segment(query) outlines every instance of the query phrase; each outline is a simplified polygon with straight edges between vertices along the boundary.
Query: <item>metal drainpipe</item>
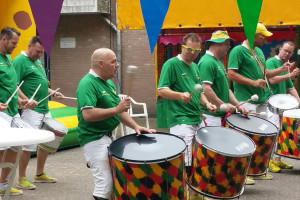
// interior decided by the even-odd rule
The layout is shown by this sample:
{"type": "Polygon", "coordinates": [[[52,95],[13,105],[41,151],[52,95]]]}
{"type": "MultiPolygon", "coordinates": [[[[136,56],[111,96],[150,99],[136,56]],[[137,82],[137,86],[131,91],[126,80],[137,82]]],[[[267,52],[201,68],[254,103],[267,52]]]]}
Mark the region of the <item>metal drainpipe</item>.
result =
{"type": "Polygon", "coordinates": [[[121,39],[120,30],[118,30],[116,26],[108,19],[101,15],[102,17],[116,33],[117,37],[116,35],[117,43],[117,50],[116,54],[117,58],[117,62],[119,63],[119,66],[117,70],[117,90],[118,94],[121,94],[121,82],[122,84],[121,77],[122,77],[121,74],[121,64],[122,66],[121,61],[121,39]]]}

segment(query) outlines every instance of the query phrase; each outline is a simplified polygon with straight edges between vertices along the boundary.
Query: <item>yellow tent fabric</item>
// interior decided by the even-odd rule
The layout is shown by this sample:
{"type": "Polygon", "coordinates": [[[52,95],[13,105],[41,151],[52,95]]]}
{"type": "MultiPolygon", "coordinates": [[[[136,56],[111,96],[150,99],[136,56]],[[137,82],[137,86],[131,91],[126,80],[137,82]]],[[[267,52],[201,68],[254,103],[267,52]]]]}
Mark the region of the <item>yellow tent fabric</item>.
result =
{"type": "Polygon", "coordinates": [[[11,26],[15,28],[19,31],[21,32],[21,37],[19,38],[19,42],[17,47],[13,52],[11,56],[13,58],[21,52],[21,50],[26,50],[29,41],[32,36],[36,35],[36,28],[28,0],[1,0],[0,13],[0,29],[1,29],[5,26],[11,26]]]}
{"type": "MultiPolygon", "coordinates": [[[[191,0],[187,1],[179,0],[171,0],[169,8],[163,24],[163,29],[185,28],[214,27],[235,27],[242,26],[242,21],[236,0],[221,1],[219,0],[191,0]]],[[[263,2],[259,21],[268,26],[273,25],[300,25],[300,17],[299,13],[300,7],[300,0],[294,0],[284,1],[278,0],[263,0],[263,2]]],[[[118,29],[144,29],[145,26],[140,5],[140,0],[117,0],[117,7],[118,29]]]]}

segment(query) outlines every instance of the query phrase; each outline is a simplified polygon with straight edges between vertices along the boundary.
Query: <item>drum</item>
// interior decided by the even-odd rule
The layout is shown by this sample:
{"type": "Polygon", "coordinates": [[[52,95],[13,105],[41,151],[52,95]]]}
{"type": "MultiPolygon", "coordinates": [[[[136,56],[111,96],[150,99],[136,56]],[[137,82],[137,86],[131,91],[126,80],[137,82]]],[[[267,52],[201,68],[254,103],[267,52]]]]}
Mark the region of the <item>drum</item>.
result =
{"type": "Polygon", "coordinates": [[[195,137],[195,141],[193,145],[192,152],[193,157],[192,160],[191,174],[188,180],[188,184],[196,191],[204,195],[214,198],[219,198],[224,199],[235,198],[239,196],[243,193],[246,176],[250,163],[251,157],[255,149],[255,144],[249,137],[234,130],[221,127],[208,127],[210,126],[199,129],[195,137]]]}
{"type": "Polygon", "coordinates": [[[55,153],[60,145],[65,135],[67,134],[68,130],[66,126],[60,122],[52,118],[46,117],[45,117],[42,124],[41,129],[50,131],[54,133],[55,135],[55,140],[54,140],[50,142],[44,143],[39,144],[38,147],[49,152],[50,153],[55,153]]]}
{"type": "Polygon", "coordinates": [[[11,123],[11,127],[14,128],[33,128],[31,125],[24,121],[20,118],[16,117],[14,117],[11,123]]]}
{"type": "Polygon", "coordinates": [[[182,200],[186,200],[186,176],[184,160],[184,153],[186,146],[184,141],[180,138],[171,134],[161,133],[154,133],[152,134],[143,134],[138,136],[135,134],[127,135],[116,140],[109,146],[109,153],[111,157],[112,172],[113,176],[115,200],[135,199],[140,200],[148,199],[163,200],[167,199],[182,200]]]}
{"type": "Polygon", "coordinates": [[[11,127],[9,123],[4,119],[1,117],[0,118],[0,128],[10,128],[11,127]]]}
{"type": "Polygon", "coordinates": [[[267,171],[268,165],[272,151],[273,146],[276,140],[276,137],[278,132],[278,128],[272,123],[262,118],[254,116],[250,116],[250,120],[243,115],[236,114],[232,114],[226,118],[225,126],[236,130],[247,135],[254,141],[256,145],[256,149],[253,155],[251,160],[251,164],[249,169],[248,174],[254,176],[264,175],[267,171]]]}
{"type": "Polygon", "coordinates": [[[289,110],[298,108],[299,104],[298,99],[293,96],[289,94],[275,94],[277,95],[272,95],[268,100],[268,106],[269,110],[275,114],[278,114],[282,115],[285,110],[289,110]]]}
{"type": "Polygon", "coordinates": [[[283,156],[296,159],[300,159],[300,155],[299,151],[300,149],[299,136],[300,128],[299,124],[300,120],[300,109],[295,109],[293,110],[283,111],[282,124],[280,134],[279,133],[277,148],[276,153],[283,156]]]}

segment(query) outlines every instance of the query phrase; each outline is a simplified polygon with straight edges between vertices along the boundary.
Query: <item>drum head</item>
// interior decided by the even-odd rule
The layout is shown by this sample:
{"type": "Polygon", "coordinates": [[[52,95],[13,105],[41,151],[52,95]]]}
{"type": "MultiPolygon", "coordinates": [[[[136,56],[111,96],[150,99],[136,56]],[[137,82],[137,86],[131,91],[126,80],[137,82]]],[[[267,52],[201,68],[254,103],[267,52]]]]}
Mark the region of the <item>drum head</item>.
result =
{"type": "Polygon", "coordinates": [[[234,156],[241,156],[239,157],[246,156],[252,154],[255,150],[255,145],[253,141],[247,136],[235,130],[223,127],[211,127],[207,126],[200,129],[198,131],[196,135],[196,140],[201,144],[209,149],[214,151],[215,152],[225,155],[234,156]]]}
{"type": "Polygon", "coordinates": [[[24,121],[20,118],[18,117],[14,117],[12,121],[12,126],[10,127],[15,128],[33,128],[31,125],[24,121]]]}
{"type": "Polygon", "coordinates": [[[244,115],[236,114],[232,114],[226,118],[226,122],[231,128],[235,128],[246,132],[262,135],[273,135],[277,133],[278,132],[278,128],[272,123],[264,119],[251,115],[250,114],[250,119],[246,118],[244,115]]]}
{"type": "Polygon", "coordinates": [[[278,94],[271,96],[268,101],[270,105],[274,106],[272,107],[278,108],[284,110],[288,110],[298,108],[299,103],[297,99],[293,96],[289,94],[278,94]]]}
{"type": "Polygon", "coordinates": [[[283,116],[286,117],[294,118],[299,119],[300,119],[300,109],[294,109],[292,110],[288,110],[283,112],[283,116]]]}
{"type": "Polygon", "coordinates": [[[135,134],[128,135],[120,138],[116,140],[111,144],[109,148],[109,152],[112,156],[122,160],[134,162],[154,162],[161,161],[175,157],[183,153],[186,147],[185,142],[180,138],[171,134],[165,133],[155,133],[151,134],[142,134],[138,136],[135,134]]]}
{"type": "Polygon", "coordinates": [[[66,134],[68,131],[67,127],[65,125],[58,121],[54,119],[49,117],[45,117],[43,121],[44,121],[42,129],[49,130],[54,130],[54,131],[66,134]],[[46,126],[47,128],[44,127],[46,126]]]}

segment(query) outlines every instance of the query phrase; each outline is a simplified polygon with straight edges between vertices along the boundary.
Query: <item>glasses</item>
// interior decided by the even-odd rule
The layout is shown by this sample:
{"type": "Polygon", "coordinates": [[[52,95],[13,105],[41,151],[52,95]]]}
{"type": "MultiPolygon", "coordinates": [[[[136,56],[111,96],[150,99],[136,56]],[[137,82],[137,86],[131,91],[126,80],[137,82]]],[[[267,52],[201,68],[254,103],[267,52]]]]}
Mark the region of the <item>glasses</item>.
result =
{"type": "Polygon", "coordinates": [[[193,51],[197,54],[201,52],[201,48],[198,49],[185,46],[186,45],[182,45],[182,47],[183,47],[190,53],[193,51]]]}

